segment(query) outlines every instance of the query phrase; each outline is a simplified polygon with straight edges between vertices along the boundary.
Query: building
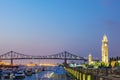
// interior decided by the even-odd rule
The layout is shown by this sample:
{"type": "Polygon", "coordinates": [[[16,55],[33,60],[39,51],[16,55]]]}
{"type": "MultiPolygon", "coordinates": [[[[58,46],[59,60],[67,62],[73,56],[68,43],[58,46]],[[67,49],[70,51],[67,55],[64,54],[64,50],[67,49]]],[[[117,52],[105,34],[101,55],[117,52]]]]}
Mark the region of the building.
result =
{"type": "Polygon", "coordinates": [[[102,45],[102,62],[107,63],[108,63],[108,54],[109,56],[108,51],[108,40],[106,35],[103,36],[102,45]]]}
{"type": "Polygon", "coordinates": [[[88,56],[88,64],[90,65],[92,62],[92,55],[90,53],[88,56]]]}

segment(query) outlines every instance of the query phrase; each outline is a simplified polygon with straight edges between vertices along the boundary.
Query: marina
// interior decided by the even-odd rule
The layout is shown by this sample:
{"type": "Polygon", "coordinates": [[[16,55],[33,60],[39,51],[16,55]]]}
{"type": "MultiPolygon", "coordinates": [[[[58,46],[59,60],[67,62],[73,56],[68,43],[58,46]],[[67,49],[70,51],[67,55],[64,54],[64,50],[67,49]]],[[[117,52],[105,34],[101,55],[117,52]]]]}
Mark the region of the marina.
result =
{"type": "Polygon", "coordinates": [[[35,69],[34,67],[32,68],[28,68],[28,67],[24,69],[19,69],[21,70],[17,69],[18,70],[7,69],[1,70],[0,74],[2,75],[0,75],[1,79],[0,80],[67,80],[67,76],[65,75],[66,73],[63,67],[52,67],[48,66],[50,67],[44,67],[45,70],[43,70],[43,67],[39,67],[35,69]],[[58,73],[57,70],[60,70],[58,73]]]}

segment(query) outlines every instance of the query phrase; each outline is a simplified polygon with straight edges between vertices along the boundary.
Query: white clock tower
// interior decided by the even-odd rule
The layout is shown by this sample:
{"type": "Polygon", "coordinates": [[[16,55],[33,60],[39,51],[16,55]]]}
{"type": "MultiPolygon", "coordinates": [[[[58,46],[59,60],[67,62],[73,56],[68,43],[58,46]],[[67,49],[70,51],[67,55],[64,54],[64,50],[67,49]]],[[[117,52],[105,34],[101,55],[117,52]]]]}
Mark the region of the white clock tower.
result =
{"type": "Polygon", "coordinates": [[[103,36],[102,45],[102,62],[107,63],[108,63],[108,40],[106,35],[103,36]]]}

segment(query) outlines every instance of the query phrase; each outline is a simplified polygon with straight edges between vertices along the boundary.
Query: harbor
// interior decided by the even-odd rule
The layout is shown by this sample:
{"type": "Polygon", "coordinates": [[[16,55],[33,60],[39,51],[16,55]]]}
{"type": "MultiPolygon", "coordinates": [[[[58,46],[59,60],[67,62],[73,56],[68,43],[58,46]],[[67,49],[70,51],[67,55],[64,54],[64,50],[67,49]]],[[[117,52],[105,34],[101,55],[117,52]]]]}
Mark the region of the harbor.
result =
{"type": "Polygon", "coordinates": [[[45,66],[29,67],[23,66],[25,67],[20,67],[16,69],[14,68],[5,68],[0,70],[0,80],[120,80],[120,75],[119,71],[120,69],[112,68],[91,68],[75,67],[55,66],[45,66]]]}
{"type": "Polygon", "coordinates": [[[15,70],[14,68],[14,70],[10,68],[8,69],[9,68],[3,69],[1,69],[0,76],[1,79],[0,80],[69,80],[67,78],[65,69],[62,67],[55,66],[53,67],[54,66],[50,67],[52,66],[49,66],[45,67],[39,67],[35,68],[35,67],[30,68],[26,67],[22,68],[19,68],[15,70]],[[58,71],[59,70],[61,71],[58,71]]]}

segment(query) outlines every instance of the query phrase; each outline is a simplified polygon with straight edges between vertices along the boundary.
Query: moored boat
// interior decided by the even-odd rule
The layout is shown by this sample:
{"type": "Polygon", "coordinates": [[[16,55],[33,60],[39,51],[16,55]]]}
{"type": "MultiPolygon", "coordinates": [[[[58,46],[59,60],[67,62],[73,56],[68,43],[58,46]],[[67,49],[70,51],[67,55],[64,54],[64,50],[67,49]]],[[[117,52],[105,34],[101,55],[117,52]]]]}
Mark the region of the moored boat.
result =
{"type": "Polygon", "coordinates": [[[4,79],[13,79],[14,77],[14,75],[12,71],[7,70],[3,70],[2,75],[1,73],[1,78],[4,79]]]}
{"type": "Polygon", "coordinates": [[[26,69],[25,71],[25,75],[28,76],[32,76],[32,70],[30,69],[26,69]]]}
{"type": "Polygon", "coordinates": [[[23,71],[19,71],[15,73],[14,72],[15,79],[21,79],[25,78],[25,73],[23,71]]]}

